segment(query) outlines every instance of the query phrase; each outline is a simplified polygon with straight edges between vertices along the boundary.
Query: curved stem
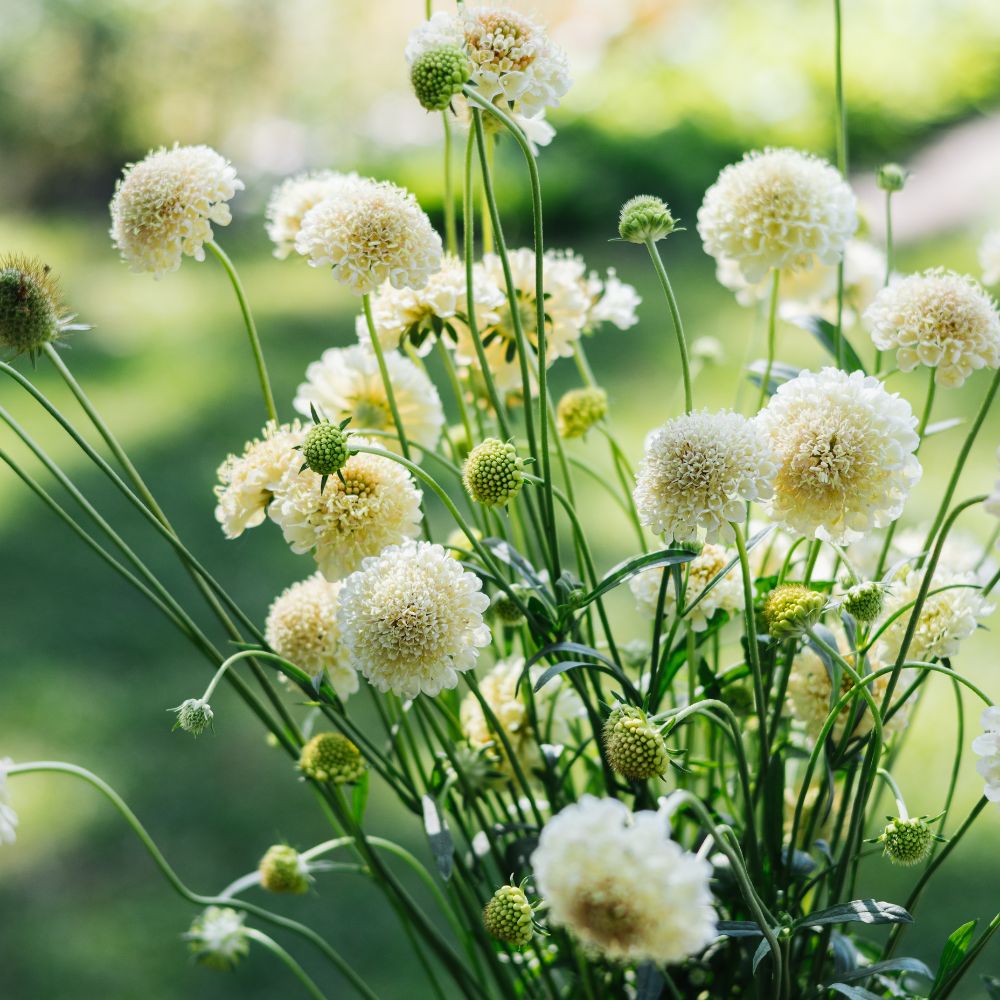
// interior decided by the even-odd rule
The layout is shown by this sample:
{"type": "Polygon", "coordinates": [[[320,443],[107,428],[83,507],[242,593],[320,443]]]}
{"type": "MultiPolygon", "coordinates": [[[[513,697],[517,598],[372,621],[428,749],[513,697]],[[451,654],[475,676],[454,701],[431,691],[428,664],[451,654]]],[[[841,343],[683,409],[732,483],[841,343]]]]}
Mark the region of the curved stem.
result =
{"type": "Polygon", "coordinates": [[[647,239],[645,243],[658,279],[667,301],[676,337],[681,366],[685,400],[685,413],[691,413],[693,406],[691,376],[688,352],[680,313],[671,284],[656,243],[651,239],[647,239]]]}
{"type": "Polygon", "coordinates": [[[327,1000],[325,995],[294,958],[280,945],[270,937],[262,932],[253,928],[244,928],[245,936],[259,944],[281,960],[303,986],[308,994],[316,1000],[327,1000]]]}
{"type": "Polygon", "coordinates": [[[363,309],[372,348],[376,358],[381,378],[397,435],[404,457],[410,458],[410,448],[398,407],[387,366],[383,349],[375,327],[371,309],[371,298],[369,293],[365,293],[362,297],[363,309]]]}

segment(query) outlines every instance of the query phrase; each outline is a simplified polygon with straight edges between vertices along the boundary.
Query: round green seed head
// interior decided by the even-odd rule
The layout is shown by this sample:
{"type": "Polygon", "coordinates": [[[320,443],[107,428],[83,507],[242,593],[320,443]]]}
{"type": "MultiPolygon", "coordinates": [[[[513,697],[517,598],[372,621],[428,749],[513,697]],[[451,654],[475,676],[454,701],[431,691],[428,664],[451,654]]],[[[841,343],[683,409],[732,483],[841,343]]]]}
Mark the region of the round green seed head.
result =
{"type": "Polygon", "coordinates": [[[523,462],[517,454],[514,445],[494,438],[490,438],[473,448],[463,466],[463,482],[466,490],[473,500],[488,507],[505,505],[516,497],[523,484],[523,462]]]}
{"type": "Polygon", "coordinates": [[[309,431],[302,446],[303,459],[311,471],[320,475],[333,475],[344,467],[350,455],[346,433],[338,426],[326,420],[314,425],[309,431]]]}
{"type": "Polygon", "coordinates": [[[884,847],[884,855],[888,857],[892,863],[907,866],[918,864],[928,857],[934,837],[929,825],[922,816],[908,819],[897,818],[888,824],[879,838],[884,847]]]}
{"type": "Polygon", "coordinates": [[[0,258],[0,345],[18,354],[34,351],[58,337],[61,326],[61,309],[56,287],[49,268],[37,260],[15,256],[0,258]]]}
{"type": "MultiPolygon", "coordinates": [[[[502,625],[512,628],[518,627],[526,622],[523,613],[511,596],[500,590],[494,597],[491,603],[491,611],[502,625]]],[[[526,596],[521,588],[515,587],[515,591],[520,591],[519,596],[526,596]]]]}
{"type": "Polygon", "coordinates": [[[366,771],[366,765],[356,745],[340,733],[328,732],[318,734],[308,741],[302,749],[298,765],[303,774],[318,781],[339,784],[357,782],[366,771]]]}
{"type": "Polygon", "coordinates": [[[826,604],[826,596],[799,584],[786,584],[775,589],[768,595],[763,608],[763,618],[769,634],[776,639],[786,639],[800,635],[819,622],[823,610],[826,604]]]}
{"type": "Polygon", "coordinates": [[[411,84],[420,104],[428,111],[442,111],[448,108],[453,97],[461,91],[471,72],[471,67],[465,52],[457,46],[444,46],[425,52],[412,63],[410,75],[411,84]]]}
{"type": "Polygon", "coordinates": [[[884,602],[884,589],[879,583],[872,581],[857,584],[847,591],[843,603],[844,610],[862,624],[869,624],[875,621],[882,613],[884,602]]]}
{"type": "Polygon", "coordinates": [[[877,185],[881,190],[892,193],[902,191],[910,172],[897,163],[889,163],[881,166],[877,172],[877,185]]]}
{"type": "Polygon", "coordinates": [[[559,435],[566,439],[582,437],[607,414],[608,406],[607,393],[599,387],[585,387],[568,391],[559,401],[557,408],[557,427],[559,435]]]}
{"type": "Polygon", "coordinates": [[[666,203],[660,199],[649,195],[638,195],[629,200],[621,207],[619,223],[619,234],[622,239],[633,243],[642,244],[648,240],[659,241],[675,230],[676,223],[666,203]]]}
{"type": "Polygon", "coordinates": [[[510,885],[503,885],[497,890],[486,905],[483,912],[483,923],[488,933],[496,939],[522,948],[531,942],[534,933],[532,919],[533,909],[521,887],[510,885]]]}
{"type": "Polygon", "coordinates": [[[305,865],[295,848],[280,844],[270,847],[261,860],[259,866],[261,886],[267,891],[285,894],[303,894],[307,892],[310,884],[305,865]]]}
{"type": "Polygon", "coordinates": [[[202,699],[187,699],[176,709],[177,719],[174,728],[179,728],[197,737],[203,733],[210,725],[214,714],[208,702],[202,699]]]}
{"type": "Polygon", "coordinates": [[[664,739],[659,729],[649,721],[644,710],[630,706],[618,706],[611,712],[604,726],[604,743],[609,763],[616,772],[631,780],[643,780],[664,775],[668,766],[668,755],[664,739]]]}

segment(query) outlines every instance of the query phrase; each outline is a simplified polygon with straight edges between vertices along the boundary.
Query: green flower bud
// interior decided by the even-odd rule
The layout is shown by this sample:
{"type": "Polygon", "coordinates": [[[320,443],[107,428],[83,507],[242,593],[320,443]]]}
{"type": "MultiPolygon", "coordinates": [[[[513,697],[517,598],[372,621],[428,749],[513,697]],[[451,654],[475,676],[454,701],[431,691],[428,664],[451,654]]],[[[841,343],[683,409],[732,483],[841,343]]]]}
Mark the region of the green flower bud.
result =
{"type": "Polygon", "coordinates": [[[586,387],[567,391],[559,401],[557,408],[557,428],[560,436],[567,439],[582,437],[606,415],[608,407],[607,393],[599,387],[586,387]]]}
{"type": "Polygon", "coordinates": [[[674,231],[676,223],[666,203],[660,199],[649,195],[638,195],[629,200],[621,207],[619,223],[619,234],[622,239],[633,243],[642,244],[648,240],[659,241],[674,231]]]}
{"type": "MultiPolygon", "coordinates": [[[[512,628],[518,627],[525,623],[525,618],[521,610],[509,594],[500,590],[491,601],[491,611],[502,625],[512,628]]],[[[513,589],[523,601],[526,597],[525,588],[514,585],[513,589]]]]}
{"type": "Polygon", "coordinates": [[[619,705],[611,713],[606,721],[603,734],[605,747],[609,763],[616,772],[631,780],[643,780],[664,775],[668,765],[668,756],[665,742],[659,728],[650,722],[645,712],[641,708],[619,705]]]}
{"type": "Polygon", "coordinates": [[[909,175],[908,171],[900,165],[895,163],[890,163],[880,166],[877,172],[877,185],[881,190],[892,193],[902,191],[909,175]]]}
{"type": "Polygon", "coordinates": [[[366,765],[356,745],[342,734],[331,732],[319,733],[306,743],[301,752],[298,765],[303,774],[317,781],[337,784],[357,782],[366,772],[366,765]]]}
{"type": "Polygon", "coordinates": [[[496,939],[522,948],[531,942],[533,935],[533,909],[522,888],[510,884],[499,887],[483,910],[483,923],[489,934],[496,939]]]}
{"type": "Polygon", "coordinates": [[[260,884],[266,890],[274,893],[289,894],[305,894],[311,885],[306,863],[295,849],[287,845],[278,844],[270,847],[259,863],[260,884]]]}
{"type": "Polygon", "coordinates": [[[199,962],[209,967],[222,971],[230,971],[249,951],[249,945],[244,924],[245,916],[233,908],[210,906],[193,921],[188,932],[184,936],[189,942],[190,950],[199,962]]]}
{"type": "Polygon", "coordinates": [[[843,609],[862,624],[869,624],[878,619],[882,612],[884,603],[884,588],[878,582],[870,581],[855,585],[848,590],[843,601],[843,609]]]}
{"type": "Polygon", "coordinates": [[[174,728],[180,728],[196,737],[200,735],[210,726],[214,714],[208,702],[203,699],[187,699],[179,706],[173,710],[177,716],[174,728]]]}
{"type": "Polygon", "coordinates": [[[322,476],[329,476],[342,470],[351,454],[347,441],[347,435],[341,427],[328,421],[317,422],[309,431],[302,445],[301,450],[305,464],[310,470],[322,476]]]}
{"type": "Polygon", "coordinates": [[[465,52],[457,46],[444,46],[425,52],[412,63],[410,74],[411,84],[420,104],[428,111],[442,111],[448,108],[453,97],[460,92],[471,74],[471,65],[465,52]]]}
{"type": "Polygon", "coordinates": [[[774,638],[781,640],[801,635],[814,625],[818,623],[827,601],[825,595],[798,584],[786,584],[775,589],[768,596],[764,604],[762,615],[769,634],[774,638]]]}
{"type": "Polygon", "coordinates": [[[892,863],[907,866],[919,864],[928,857],[934,837],[925,817],[916,817],[907,819],[897,818],[889,822],[878,840],[884,845],[884,856],[888,856],[892,863]]]}
{"type": "Polygon", "coordinates": [[[18,354],[35,352],[47,343],[57,338],[64,324],[56,285],[49,268],[37,260],[18,256],[0,258],[0,345],[18,354]]]}
{"type": "Polygon", "coordinates": [[[487,507],[504,506],[516,497],[523,484],[523,462],[517,454],[514,445],[490,438],[473,448],[463,466],[463,483],[471,498],[487,507]]]}

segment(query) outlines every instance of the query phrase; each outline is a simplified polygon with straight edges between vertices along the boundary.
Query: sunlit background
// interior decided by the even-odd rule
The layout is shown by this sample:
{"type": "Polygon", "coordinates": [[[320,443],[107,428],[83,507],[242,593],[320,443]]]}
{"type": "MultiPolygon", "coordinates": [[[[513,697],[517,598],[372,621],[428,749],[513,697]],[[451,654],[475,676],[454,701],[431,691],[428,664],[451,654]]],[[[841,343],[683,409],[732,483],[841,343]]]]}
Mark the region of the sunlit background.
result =
{"type": "MultiPolygon", "coordinates": [[[[275,181],[304,167],[362,169],[409,185],[440,221],[440,118],[423,112],[409,94],[402,51],[407,33],[424,16],[420,0],[0,0],[0,250],[39,254],[60,275],[68,304],[94,330],[74,336],[68,360],[113,424],[185,539],[259,621],[277,592],[312,569],[269,530],[226,544],[212,517],[214,467],[260,427],[257,387],[232,294],[217,264],[192,262],[161,281],[129,274],[109,245],[106,207],[121,166],[160,144],[208,142],[233,161],[248,187],[233,203],[235,222],[218,236],[236,260],[255,309],[283,413],[307,364],[327,346],[353,340],[355,299],[299,260],[273,261],[262,227],[263,206],[275,181]]],[[[641,249],[612,242],[619,203],[642,190],[666,197],[687,227],[665,249],[690,336],[712,335],[725,344],[726,359],[695,383],[698,404],[729,406],[744,363],[760,353],[761,320],[718,285],[692,224],[701,196],[721,167],[752,147],[789,143],[831,156],[833,143],[832,4],[797,0],[535,0],[530,5],[568,51],[576,83],[552,119],[559,135],[540,156],[549,246],[573,246],[595,267],[613,266],[644,295],[639,328],[605,333],[588,348],[612,402],[613,420],[635,458],[646,430],[676,412],[678,375],[672,337],[641,249]]],[[[201,692],[206,668],[150,607],[103,567],[2,468],[0,483],[0,757],[69,759],[100,772],[126,796],[188,884],[210,893],[252,867],[269,844],[283,838],[302,848],[326,836],[321,817],[244,709],[225,692],[216,698],[216,734],[197,741],[170,732],[168,707],[201,692]]],[[[14,781],[21,828],[17,845],[0,849],[0,995],[6,1000],[160,1000],[292,996],[286,973],[257,954],[228,976],[192,965],[180,937],[194,912],[165,885],[123,823],[92,792],[57,776],[14,781]]],[[[872,170],[888,158],[913,168],[911,184],[894,202],[902,271],[938,264],[978,274],[975,249],[986,226],[1000,219],[1000,6],[989,0],[845,0],[845,70],[852,168],[873,241],[882,241],[882,207],[872,170]]],[[[288,907],[321,929],[384,997],[412,997],[413,957],[381,898],[359,878],[343,874],[288,907]]],[[[989,809],[924,901],[904,950],[934,965],[946,934],[969,918],[992,918],[999,905],[998,815],[989,809]]],[[[952,764],[956,713],[951,687],[931,682],[898,773],[913,812],[937,813],[952,764]]],[[[1,398],[186,598],[192,596],[177,565],[10,382],[1,398]]],[[[905,515],[912,526],[925,523],[963,430],[932,438],[921,455],[929,472],[905,515]]],[[[529,206],[518,160],[501,148],[499,185],[511,244],[528,237],[529,206]]],[[[580,512],[603,527],[594,540],[602,568],[631,554],[627,534],[596,496],[583,498],[580,512]]],[[[965,645],[961,663],[986,690],[1000,697],[996,640],[983,631],[965,645]]],[[[378,789],[371,809],[374,827],[424,852],[421,829],[378,789]]],[[[993,417],[962,481],[962,496],[990,487],[1000,418],[993,417]]],[[[935,419],[970,414],[986,389],[982,372],[960,389],[939,392],[935,419]]],[[[864,872],[868,892],[902,903],[914,878],[873,861],[864,872]]],[[[778,354],[790,363],[818,365],[821,350],[797,327],[782,325],[778,354]]],[[[966,753],[953,827],[981,791],[971,753],[966,753]]],[[[889,386],[922,404],[924,378],[894,375],[889,386]]],[[[970,535],[985,542],[991,526],[983,514],[965,520],[970,535]]],[[[38,381],[76,415],[43,364],[38,381]]],[[[966,746],[978,726],[977,708],[965,704],[966,746]]],[[[980,970],[1000,974],[1000,951],[992,948],[980,970]]],[[[572,366],[554,373],[557,388],[573,384],[572,366]]],[[[868,357],[872,347],[856,330],[854,344],[868,357]]],[[[973,976],[961,997],[983,995],[973,976]]],[[[577,454],[604,467],[585,442],[577,454]]]]}

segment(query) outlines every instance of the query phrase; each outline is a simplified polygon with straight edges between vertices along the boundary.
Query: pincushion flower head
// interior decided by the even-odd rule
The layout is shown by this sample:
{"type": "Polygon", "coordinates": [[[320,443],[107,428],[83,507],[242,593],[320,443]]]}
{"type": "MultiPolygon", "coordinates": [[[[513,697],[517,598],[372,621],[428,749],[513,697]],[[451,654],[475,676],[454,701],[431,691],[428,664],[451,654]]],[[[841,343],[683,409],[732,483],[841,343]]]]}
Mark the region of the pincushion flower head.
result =
{"type": "Polygon", "coordinates": [[[280,259],[287,258],[295,248],[295,242],[301,228],[303,218],[309,210],[324,200],[349,191],[352,185],[361,180],[356,173],[346,174],[325,170],[299,174],[285,179],[273,191],[266,209],[266,227],[267,235],[275,245],[274,256],[280,259]]]}
{"type": "Polygon", "coordinates": [[[361,569],[349,576],[341,593],[338,612],[341,646],[351,665],[362,673],[377,689],[411,699],[421,692],[432,696],[457,685],[459,673],[473,668],[481,648],[490,643],[490,633],[482,618],[490,603],[477,576],[464,570],[441,545],[413,541],[391,546],[364,561],[361,569]]]}
{"type": "MultiPolygon", "coordinates": [[[[298,412],[308,416],[315,409],[335,425],[348,417],[359,431],[374,430],[397,431],[375,354],[361,344],[345,348],[329,348],[306,369],[306,381],[299,385],[293,405],[298,412]]],[[[410,442],[425,448],[433,448],[439,440],[445,420],[440,396],[427,374],[408,358],[394,352],[386,355],[385,360],[404,432],[410,442]]],[[[397,452],[401,449],[397,439],[379,437],[379,446],[397,452]]]]}
{"type": "Polygon", "coordinates": [[[295,474],[301,464],[301,454],[294,449],[304,441],[306,432],[298,421],[288,424],[278,425],[272,421],[266,425],[261,438],[248,442],[241,456],[230,455],[218,470],[219,485],[214,488],[218,500],[215,515],[227,538],[236,539],[246,530],[262,523],[279,484],[287,477],[295,474]]]}
{"type": "Polygon", "coordinates": [[[849,374],[832,367],[816,372],[804,371],[781,386],[757,419],[779,466],[768,511],[774,520],[794,532],[839,543],[855,541],[875,528],[886,526],[899,516],[910,491],[921,476],[921,467],[914,454],[919,441],[910,404],[896,394],[889,394],[878,379],[856,372],[849,374]]]}
{"type": "Polygon", "coordinates": [[[344,699],[357,690],[359,685],[357,673],[338,655],[339,633],[336,618],[339,593],[343,586],[341,581],[329,581],[319,572],[304,580],[294,584],[283,591],[271,605],[266,621],[265,636],[268,647],[312,676],[326,672],[338,697],[344,699]]]}
{"type": "MultiPolygon", "coordinates": [[[[365,558],[416,535],[421,521],[421,495],[409,473],[400,464],[387,458],[366,453],[354,453],[347,461],[338,476],[331,476],[322,489],[322,477],[308,470],[292,475],[283,481],[270,508],[270,516],[282,529],[285,539],[295,553],[312,553],[320,570],[329,580],[336,580],[358,568],[365,558]]],[[[352,438],[352,445],[363,446],[369,444],[364,438],[352,438]]],[[[300,453],[295,452],[297,470],[301,462],[300,453]]]]}
{"type": "Polygon", "coordinates": [[[978,772],[984,780],[984,796],[991,802],[1000,804],[1000,706],[989,706],[983,710],[981,717],[982,734],[973,740],[972,747],[975,754],[981,758],[976,763],[978,772]]]}
{"type": "Polygon", "coordinates": [[[237,177],[234,167],[221,155],[207,146],[176,146],[150,152],[142,161],[128,165],[117,184],[110,207],[112,223],[110,233],[123,258],[134,272],[150,272],[157,276],[179,269],[183,254],[204,260],[204,243],[213,239],[212,223],[227,226],[232,219],[228,203],[244,185],[237,177]]]}
{"type": "Polygon", "coordinates": [[[731,522],[742,520],[745,515],[747,502],[765,499],[771,495],[771,485],[776,470],[768,443],[759,432],[756,422],[733,412],[710,413],[706,409],[672,419],[647,437],[644,454],[639,466],[633,497],[642,523],[669,541],[690,541],[704,531],[707,541],[734,540],[731,522]]]}
{"type": "Polygon", "coordinates": [[[442,249],[441,239],[412,194],[395,184],[360,178],[318,203],[304,214],[295,242],[295,249],[315,267],[330,267],[335,278],[359,295],[370,293],[387,281],[394,287],[422,287],[441,265],[442,249]]]}
{"type": "Polygon", "coordinates": [[[902,371],[910,371],[921,364],[935,369],[935,383],[945,387],[959,387],[975,369],[1000,367],[1000,315],[993,299],[970,277],[937,268],[895,280],[880,292],[863,316],[878,350],[896,350],[896,363],[902,371]]]}
{"type": "Polygon", "coordinates": [[[808,268],[816,261],[832,265],[842,259],[847,242],[857,229],[856,199],[842,175],[824,159],[789,148],[748,152],[740,162],[726,166],[708,192],[698,213],[697,227],[706,252],[717,259],[728,259],[738,264],[746,280],[753,283],[765,277],[769,271],[808,268]]]}
{"type": "Polygon", "coordinates": [[[716,936],[716,919],[710,887],[711,867],[707,861],[685,851],[670,838],[665,817],[652,811],[631,812],[621,801],[586,795],[554,816],[542,829],[538,846],[530,859],[538,890],[546,905],[549,923],[566,928],[586,946],[615,961],[649,961],[659,964],[676,962],[705,948],[716,936]]]}

